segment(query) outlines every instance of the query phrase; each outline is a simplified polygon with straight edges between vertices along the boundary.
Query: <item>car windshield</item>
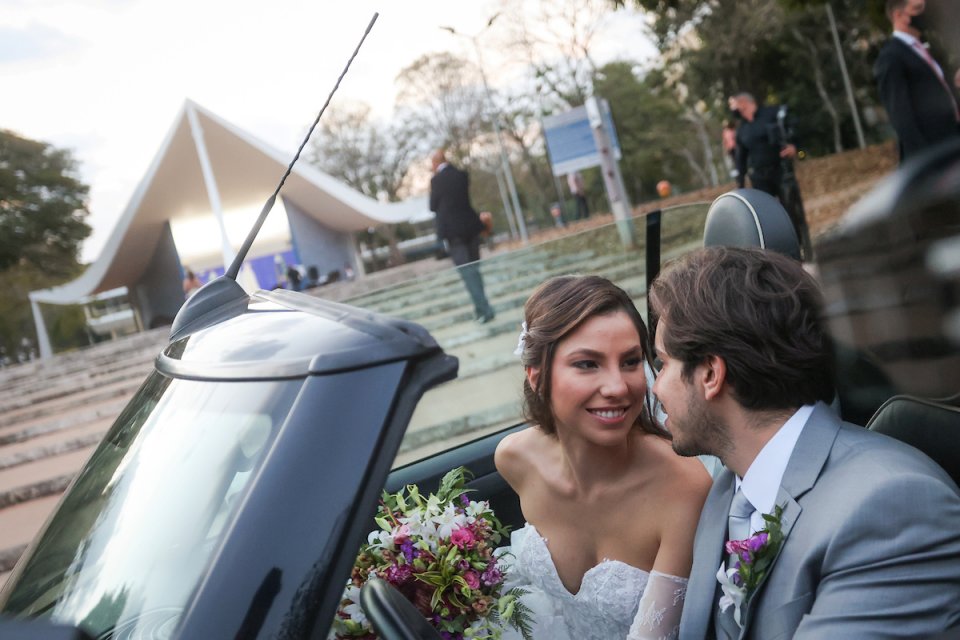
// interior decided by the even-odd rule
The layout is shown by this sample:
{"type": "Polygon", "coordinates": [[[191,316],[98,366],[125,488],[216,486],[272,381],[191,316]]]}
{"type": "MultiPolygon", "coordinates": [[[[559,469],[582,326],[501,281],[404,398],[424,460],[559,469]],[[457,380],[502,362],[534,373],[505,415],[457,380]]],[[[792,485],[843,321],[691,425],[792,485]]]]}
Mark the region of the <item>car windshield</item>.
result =
{"type": "Polygon", "coordinates": [[[78,626],[97,638],[117,637],[124,626],[135,623],[138,629],[153,627],[146,637],[168,637],[202,574],[245,489],[302,385],[302,380],[243,382],[223,382],[173,379],[154,372],[114,424],[29,554],[3,608],[7,615],[44,617],[78,626]],[[153,617],[146,626],[142,618],[153,617]]]}

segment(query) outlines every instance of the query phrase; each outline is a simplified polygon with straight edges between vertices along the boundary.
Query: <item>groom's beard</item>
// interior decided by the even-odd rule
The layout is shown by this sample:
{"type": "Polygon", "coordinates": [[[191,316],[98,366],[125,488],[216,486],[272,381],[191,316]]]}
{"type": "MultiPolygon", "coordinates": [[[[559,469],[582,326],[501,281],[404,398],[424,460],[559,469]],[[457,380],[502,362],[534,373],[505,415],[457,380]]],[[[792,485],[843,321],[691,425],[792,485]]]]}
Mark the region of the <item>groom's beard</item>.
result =
{"type": "Polygon", "coordinates": [[[675,452],[681,456],[690,457],[700,455],[714,455],[722,460],[731,449],[733,444],[729,434],[729,427],[718,418],[712,414],[702,398],[697,398],[692,390],[688,397],[687,410],[683,417],[669,416],[668,422],[672,436],[672,445],[675,452]]]}

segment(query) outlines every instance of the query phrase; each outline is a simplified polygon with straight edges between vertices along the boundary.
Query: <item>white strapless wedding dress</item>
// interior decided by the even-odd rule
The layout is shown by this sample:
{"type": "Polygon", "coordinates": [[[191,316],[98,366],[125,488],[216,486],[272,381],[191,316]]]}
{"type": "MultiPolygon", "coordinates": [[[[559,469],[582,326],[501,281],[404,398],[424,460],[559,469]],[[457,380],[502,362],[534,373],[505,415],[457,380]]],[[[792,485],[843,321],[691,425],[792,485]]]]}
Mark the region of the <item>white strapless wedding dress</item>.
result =
{"type": "MultiPolygon", "coordinates": [[[[628,638],[632,640],[673,640],[678,637],[680,619],[688,579],[643,570],[617,560],[604,560],[584,573],[579,591],[574,595],[563,586],[549,552],[547,540],[541,537],[533,525],[528,524],[511,535],[511,546],[497,551],[509,570],[504,590],[521,586],[530,592],[522,600],[532,612],[534,640],[611,640],[628,638]]],[[[521,640],[520,633],[508,626],[503,635],[504,640],[521,640]]]]}

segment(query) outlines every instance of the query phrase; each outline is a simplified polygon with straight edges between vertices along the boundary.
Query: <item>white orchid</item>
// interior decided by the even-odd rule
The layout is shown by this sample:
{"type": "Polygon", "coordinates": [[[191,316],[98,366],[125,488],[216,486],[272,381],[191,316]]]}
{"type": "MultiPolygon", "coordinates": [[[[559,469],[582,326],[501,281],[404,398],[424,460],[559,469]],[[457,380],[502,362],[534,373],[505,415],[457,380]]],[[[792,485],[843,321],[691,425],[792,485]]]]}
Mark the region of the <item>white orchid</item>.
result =
{"type": "Polygon", "coordinates": [[[734,615],[734,619],[738,626],[742,628],[741,615],[741,608],[746,596],[746,588],[736,585],[733,580],[733,576],[738,573],[737,569],[733,568],[725,570],[725,563],[721,562],[716,577],[721,586],[723,595],[720,597],[719,606],[722,612],[725,612],[731,605],[735,607],[734,615]]]}

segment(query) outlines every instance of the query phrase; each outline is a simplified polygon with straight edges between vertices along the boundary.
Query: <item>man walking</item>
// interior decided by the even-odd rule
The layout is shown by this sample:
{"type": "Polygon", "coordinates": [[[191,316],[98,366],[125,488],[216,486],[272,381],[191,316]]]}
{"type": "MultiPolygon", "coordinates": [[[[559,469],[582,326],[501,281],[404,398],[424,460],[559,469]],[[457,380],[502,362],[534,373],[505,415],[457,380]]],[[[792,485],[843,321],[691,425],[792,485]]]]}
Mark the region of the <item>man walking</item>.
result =
{"type": "Polygon", "coordinates": [[[430,201],[430,210],[436,214],[436,236],[447,244],[448,251],[458,271],[473,302],[476,320],[482,324],[489,322],[496,316],[485,295],[482,277],[479,269],[480,249],[480,236],[485,226],[469,201],[469,179],[467,173],[446,162],[444,149],[435,151],[431,159],[434,174],[431,180],[430,201]]]}
{"type": "Polygon", "coordinates": [[[874,75],[877,80],[880,96],[898,138],[901,162],[916,155],[923,150],[960,134],[960,114],[955,96],[944,70],[931,55],[920,39],[925,29],[925,0],[886,0],[886,12],[893,26],[893,34],[881,50],[874,67],[874,75]]]}
{"type": "Polygon", "coordinates": [[[827,405],[835,393],[831,342],[820,315],[820,289],[799,262],[768,250],[715,247],[699,250],[666,267],[650,289],[652,308],[658,320],[654,342],[663,366],[652,389],[665,409],[674,449],[681,455],[716,454],[727,468],[715,480],[697,526],[693,562],[680,629],[680,640],[792,638],[796,639],[928,637],[960,623],[960,491],[946,473],[922,453],[898,441],[841,421],[827,405]]]}

